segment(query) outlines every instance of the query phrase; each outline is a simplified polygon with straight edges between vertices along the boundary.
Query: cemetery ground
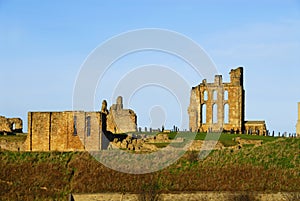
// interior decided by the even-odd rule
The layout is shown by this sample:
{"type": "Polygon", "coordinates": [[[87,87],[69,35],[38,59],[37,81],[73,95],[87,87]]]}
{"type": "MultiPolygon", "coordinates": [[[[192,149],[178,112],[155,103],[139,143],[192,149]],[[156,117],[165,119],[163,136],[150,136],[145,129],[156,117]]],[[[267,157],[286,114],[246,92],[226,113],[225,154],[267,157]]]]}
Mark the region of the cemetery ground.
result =
{"type": "MultiPolygon", "coordinates": [[[[227,148],[213,151],[204,159],[198,159],[199,151],[189,151],[175,163],[168,167],[157,172],[139,175],[122,173],[108,168],[101,164],[86,152],[22,152],[0,151],[0,200],[68,200],[69,193],[89,193],[110,192],[133,193],[141,194],[145,193],[156,194],[172,192],[217,191],[262,192],[300,192],[300,158],[299,154],[300,138],[284,138],[250,135],[222,134],[219,140],[227,148]],[[262,146],[254,146],[248,145],[236,150],[230,148],[237,143],[232,138],[237,138],[255,140],[262,140],[262,146]]],[[[16,136],[0,136],[9,140],[21,140],[16,136]]],[[[196,135],[196,140],[203,140],[206,134],[200,133],[196,135]]],[[[171,139],[175,137],[175,133],[168,134],[171,139]]],[[[161,147],[168,145],[157,145],[161,147]]]]}

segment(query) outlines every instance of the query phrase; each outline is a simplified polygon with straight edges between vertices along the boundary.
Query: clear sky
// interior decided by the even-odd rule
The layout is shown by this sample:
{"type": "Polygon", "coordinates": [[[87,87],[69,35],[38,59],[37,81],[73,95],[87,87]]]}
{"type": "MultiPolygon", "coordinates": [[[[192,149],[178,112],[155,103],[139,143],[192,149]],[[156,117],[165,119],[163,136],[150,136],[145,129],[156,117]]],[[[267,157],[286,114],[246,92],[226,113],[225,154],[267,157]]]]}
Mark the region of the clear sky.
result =
{"type": "MultiPolygon", "coordinates": [[[[0,89],[1,93],[0,102],[0,114],[9,117],[17,116],[22,118],[27,125],[27,111],[50,111],[71,110],[74,84],[81,65],[92,50],[109,38],[126,31],[144,28],[160,28],[172,30],[183,34],[197,42],[209,55],[215,63],[219,72],[225,81],[229,81],[228,74],[231,68],[243,66],[245,71],[246,109],[246,119],[252,120],[259,119],[266,120],[268,129],[283,132],[294,132],[297,119],[297,102],[300,102],[300,1],[296,0],[265,0],[260,1],[226,0],[199,1],[193,0],[154,0],[148,1],[130,0],[118,1],[114,0],[106,1],[28,1],[0,0],[0,89]]],[[[150,52],[126,58],[118,64],[125,69],[118,68],[112,69],[112,73],[107,75],[106,79],[115,76],[119,78],[134,66],[164,61],[166,65],[174,65],[179,71],[185,68],[178,58],[168,59],[170,55],[160,55],[156,52],[150,52]]],[[[160,104],[173,105],[171,94],[165,94],[166,98],[162,98],[158,89],[157,94],[145,95],[141,96],[152,101],[144,103],[142,98],[134,98],[139,96],[137,92],[129,106],[137,112],[139,126],[149,126],[149,107],[146,113],[143,106],[154,107],[160,104]]],[[[110,94],[97,92],[96,99],[100,109],[102,99],[108,99],[109,106],[112,102],[110,94]]],[[[170,127],[178,121],[175,113],[167,116],[166,127],[170,127]]],[[[187,74],[187,78],[191,87],[198,84],[203,80],[187,74]]]]}

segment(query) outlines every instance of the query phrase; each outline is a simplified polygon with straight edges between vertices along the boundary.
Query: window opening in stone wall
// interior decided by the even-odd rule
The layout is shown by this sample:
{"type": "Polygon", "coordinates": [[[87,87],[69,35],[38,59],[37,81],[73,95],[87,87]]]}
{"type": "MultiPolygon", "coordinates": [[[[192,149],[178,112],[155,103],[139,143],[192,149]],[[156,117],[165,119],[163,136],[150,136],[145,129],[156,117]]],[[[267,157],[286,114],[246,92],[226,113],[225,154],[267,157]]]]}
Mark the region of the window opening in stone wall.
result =
{"type": "Polygon", "coordinates": [[[205,124],[206,122],[206,104],[203,104],[201,108],[201,120],[202,122],[201,123],[205,124]]]}
{"type": "Polygon", "coordinates": [[[224,100],[228,100],[228,91],[226,89],[224,92],[224,100]]]}
{"type": "Polygon", "coordinates": [[[204,101],[207,101],[208,99],[208,92],[206,91],[204,91],[204,101]]]}
{"type": "Polygon", "coordinates": [[[90,136],[91,132],[90,134],[91,130],[91,117],[89,116],[87,117],[86,118],[86,128],[87,136],[90,136]]]}
{"type": "Polygon", "coordinates": [[[217,91],[215,90],[213,90],[213,100],[217,100],[217,91]]]}
{"type": "Polygon", "coordinates": [[[213,110],[212,114],[213,114],[212,118],[213,124],[216,124],[218,121],[218,117],[217,104],[213,104],[213,110]]]}
{"type": "Polygon", "coordinates": [[[13,123],[12,125],[12,129],[14,132],[15,128],[15,123],[13,123]]]}
{"type": "Polygon", "coordinates": [[[76,136],[77,134],[77,116],[74,116],[73,119],[73,135],[76,136]]]}
{"type": "Polygon", "coordinates": [[[229,123],[229,106],[230,105],[226,104],[224,106],[224,123],[227,124],[229,123]]]}

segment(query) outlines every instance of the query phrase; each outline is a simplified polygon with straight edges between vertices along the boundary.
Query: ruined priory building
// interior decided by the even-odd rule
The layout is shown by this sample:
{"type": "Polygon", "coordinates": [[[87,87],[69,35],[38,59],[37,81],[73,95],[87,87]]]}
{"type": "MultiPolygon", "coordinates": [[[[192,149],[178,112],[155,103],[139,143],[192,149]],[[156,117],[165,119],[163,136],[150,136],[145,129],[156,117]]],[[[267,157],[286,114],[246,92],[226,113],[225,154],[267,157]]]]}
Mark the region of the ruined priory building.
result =
{"type": "Polygon", "coordinates": [[[136,114],[131,110],[123,109],[122,97],[118,97],[117,104],[112,105],[114,106],[108,113],[107,106],[107,102],[103,100],[101,111],[95,111],[91,112],[79,111],[49,112],[28,112],[28,134],[25,143],[25,150],[30,151],[84,151],[82,150],[94,151],[108,148],[107,147],[109,142],[107,136],[111,133],[109,129],[113,129],[114,133],[127,132],[136,131],[136,114]]]}
{"type": "Polygon", "coordinates": [[[113,104],[110,108],[109,112],[107,116],[107,130],[113,133],[123,133],[135,131],[137,130],[137,117],[134,111],[130,109],[124,109],[123,106],[123,99],[120,95],[117,99],[116,104],[113,104]]]}
{"type": "Polygon", "coordinates": [[[213,83],[207,83],[206,78],[197,86],[192,88],[190,98],[190,104],[188,108],[189,120],[189,127],[191,131],[206,132],[218,132],[222,131],[226,132],[260,134],[266,134],[266,126],[264,121],[245,121],[245,91],[243,85],[243,67],[238,67],[240,68],[230,70],[230,83],[224,83],[222,79],[222,75],[216,75],[213,83]]]}
{"type": "Polygon", "coordinates": [[[0,131],[1,135],[3,133],[7,134],[10,133],[22,133],[23,125],[22,119],[20,118],[7,118],[3,116],[0,116],[0,131]]]}

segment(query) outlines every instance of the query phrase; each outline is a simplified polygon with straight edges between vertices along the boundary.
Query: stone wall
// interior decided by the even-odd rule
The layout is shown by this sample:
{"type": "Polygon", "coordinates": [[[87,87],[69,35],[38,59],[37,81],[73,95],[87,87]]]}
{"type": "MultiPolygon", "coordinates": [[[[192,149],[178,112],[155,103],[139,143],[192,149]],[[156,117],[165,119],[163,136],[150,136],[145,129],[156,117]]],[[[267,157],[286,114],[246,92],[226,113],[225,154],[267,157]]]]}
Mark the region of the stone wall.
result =
{"type": "Polygon", "coordinates": [[[266,125],[265,121],[245,121],[245,133],[248,134],[265,135],[267,134],[266,125]]]}
{"type": "Polygon", "coordinates": [[[192,88],[191,93],[190,101],[190,105],[188,109],[189,117],[189,126],[191,131],[199,131],[203,132],[212,131],[229,130],[233,129],[239,132],[243,130],[244,114],[244,94],[245,94],[243,86],[243,67],[238,68],[230,71],[230,83],[222,83],[222,75],[216,75],[215,78],[214,83],[207,83],[206,79],[203,80],[202,83],[197,86],[192,88]],[[225,122],[225,107],[228,107],[228,122],[225,122]],[[212,121],[216,118],[216,122],[212,121]]]}
{"type": "Polygon", "coordinates": [[[26,138],[20,137],[18,135],[17,139],[18,137],[17,141],[16,138],[13,136],[9,136],[8,138],[0,138],[0,150],[18,151],[24,151],[25,149],[25,144],[24,142],[26,138]],[[12,138],[14,139],[9,139],[12,138]]]}
{"type": "Polygon", "coordinates": [[[116,104],[112,105],[109,113],[107,109],[107,102],[104,100],[102,104],[101,112],[68,111],[62,112],[28,112],[28,135],[25,144],[25,150],[30,151],[94,151],[108,148],[110,139],[105,136],[112,136],[106,131],[124,132],[135,131],[136,127],[136,115],[132,110],[124,109],[123,110],[122,97],[118,97],[116,104]]]}
{"type": "MultiPolygon", "coordinates": [[[[190,131],[207,132],[217,132],[224,131],[222,132],[244,133],[250,129],[251,131],[254,121],[245,122],[245,92],[243,84],[243,67],[238,67],[240,68],[230,70],[230,83],[223,83],[221,75],[216,75],[213,83],[207,83],[205,78],[198,86],[192,88],[190,98],[190,104],[188,108],[189,120],[189,125],[190,131]],[[245,127],[247,124],[247,130],[245,127]]],[[[254,127],[257,128],[259,133],[266,134],[266,127],[264,121],[256,121],[254,127]]]]}
{"type": "Polygon", "coordinates": [[[28,134],[27,138],[25,142],[26,150],[31,151],[64,151],[97,150],[102,149],[103,142],[105,137],[102,131],[102,121],[104,114],[100,112],[67,111],[65,112],[28,112],[28,134]]]}
{"type": "Polygon", "coordinates": [[[137,117],[134,111],[130,109],[123,109],[123,100],[121,96],[120,95],[117,99],[116,104],[113,104],[110,108],[109,113],[107,116],[107,131],[109,131],[113,133],[120,133],[135,132],[137,129],[137,117]]]}
{"type": "Polygon", "coordinates": [[[0,133],[22,133],[23,125],[22,119],[20,118],[7,118],[3,116],[0,116],[0,133]]]}

